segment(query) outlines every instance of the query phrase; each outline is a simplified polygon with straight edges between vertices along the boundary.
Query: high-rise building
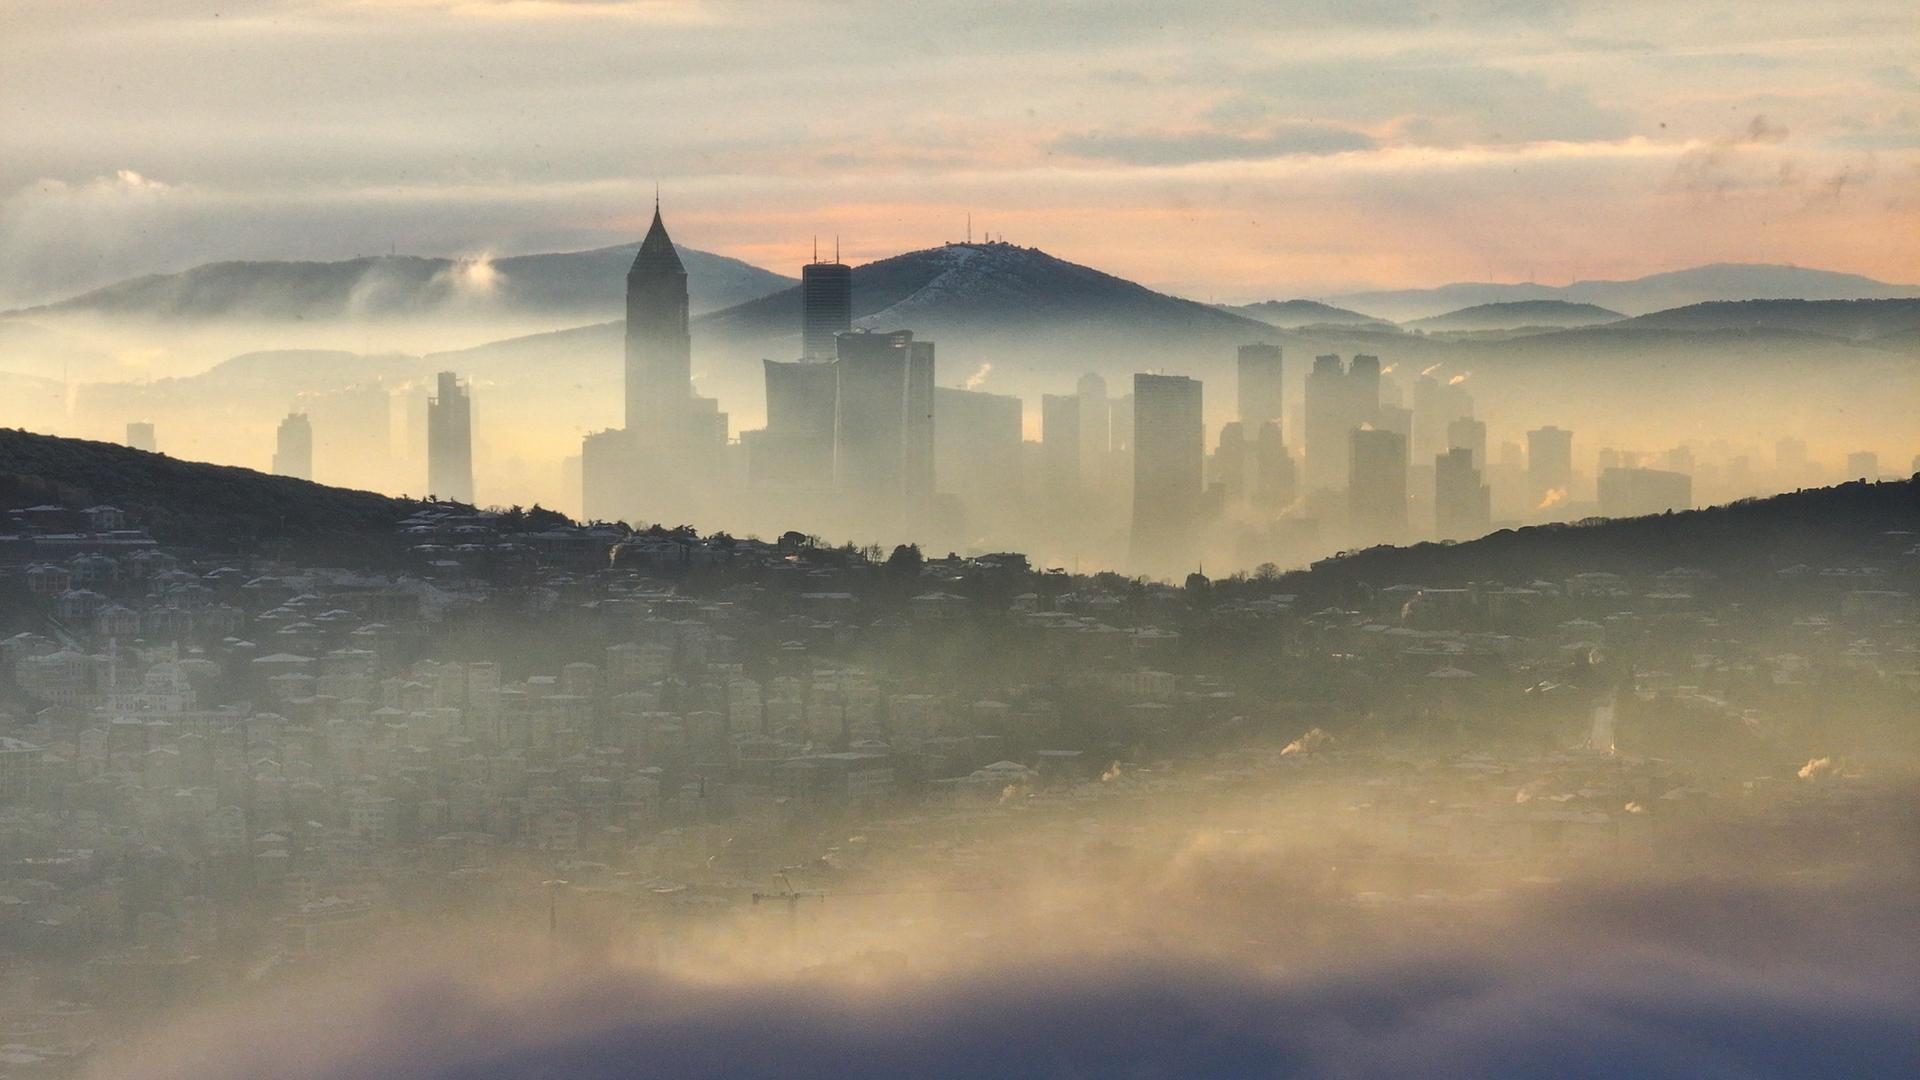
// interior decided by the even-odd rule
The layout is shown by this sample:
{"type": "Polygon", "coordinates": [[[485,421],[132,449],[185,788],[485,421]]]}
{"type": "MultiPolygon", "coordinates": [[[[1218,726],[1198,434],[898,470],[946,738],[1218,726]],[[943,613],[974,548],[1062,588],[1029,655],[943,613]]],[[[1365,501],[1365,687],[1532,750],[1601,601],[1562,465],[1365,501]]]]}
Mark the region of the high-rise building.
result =
{"type": "Polygon", "coordinates": [[[911,330],[884,332],[853,331],[837,338],[834,464],[836,485],[857,511],[917,512],[933,494],[934,427],[933,404],[934,354],[931,342],[914,342],[911,330]]]}
{"type": "Polygon", "coordinates": [[[1870,451],[1857,451],[1847,455],[1844,480],[1864,479],[1876,482],[1879,478],[1880,469],[1877,453],[1870,451]]]}
{"type": "Polygon", "coordinates": [[[313,430],[307,414],[303,412],[290,412],[279,424],[276,435],[276,447],[273,457],[272,471],[276,474],[306,480],[313,479],[313,430]]]}
{"type": "Polygon", "coordinates": [[[1477,466],[1473,448],[1455,447],[1435,457],[1435,530],[1442,539],[1464,539],[1485,535],[1491,524],[1490,488],[1482,480],[1482,470],[1477,466]]]}
{"type": "Polygon", "coordinates": [[[1371,542],[1399,540],[1406,533],[1408,524],[1407,439],[1402,433],[1379,428],[1361,427],[1350,431],[1349,477],[1347,486],[1349,525],[1356,538],[1371,542]]]}
{"type": "Polygon", "coordinates": [[[1044,394],[1041,400],[1041,440],[1044,465],[1043,490],[1053,509],[1063,512],[1072,512],[1083,492],[1082,480],[1081,403],[1078,395],[1044,394]]]}
{"type": "Polygon", "coordinates": [[[1311,370],[1305,380],[1304,403],[1304,428],[1307,486],[1312,490],[1337,489],[1345,485],[1347,469],[1347,387],[1345,365],[1338,355],[1327,354],[1316,356],[1311,370]]]}
{"type": "Polygon", "coordinates": [[[714,399],[694,396],[691,379],[691,348],[687,273],[667,232],[657,200],[653,219],[626,277],[625,378],[625,427],[591,437],[597,445],[582,450],[583,489],[588,495],[588,514],[675,524],[694,521],[721,478],[729,421],[714,399]]]}
{"type": "Polygon", "coordinates": [[[1022,489],[1022,401],[1017,397],[938,386],[935,390],[935,471],[942,492],[958,495],[968,510],[969,521],[1017,512],[1020,503],[1011,496],[1022,489]]]}
{"type": "Polygon", "coordinates": [[[686,271],[668,234],[657,203],[653,219],[627,275],[625,340],[626,428],[644,443],[667,448],[684,436],[683,407],[692,396],[688,289],[686,271]]]}
{"type": "Polygon", "coordinates": [[[154,423],[147,421],[135,421],[127,423],[125,440],[127,447],[148,452],[157,452],[157,440],[154,423]]]}
{"type": "Polygon", "coordinates": [[[1297,482],[1294,462],[1283,441],[1281,424],[1277,421],[1268,421],[1260,424],[1253,441],[1254,475],[1252,481],[1252,500],[1255,506],[1268,513],[1278,513],[1292,504],[1297,496],[1297,482]]]}
{"type": "Polygon", "coordinates": [[[1447,425],[1447,449],[1467,449],[1472,451],[1472,468],[1484,472],[1487,467],[1487,430],[1484,422],[1468,415],[1454,420],[1447,425]]]}
{"type": "Polygon", "coordinates": [[[1132,566],[1147,572],[1172,572],[1184,568],[1197,547],[1199,526],[1195,511],[1202,491],[1205,453],[1201,382],[1185,376],[1135,374],[1134,380],[1133,436],[1134,488],[1132,510],[1132,566]]]}
{"type": "MultiPolygon", "coordinates": [[[[1423,373],[1414,380],[1411,454],[1416,461],[1430,460],[1450,447],[1449,428],[1455,421],[1472,416],[1472,404],[1464,384],[1441,380],[1432,375],[1423,373]]],[[[1475,467],[1485,467],[1483,459],[1475,467]]]]}
{"type": "Polygon", "coordinates": [[[1081,484],[1089,490],[1097,490],[1105,479],[1105,470],[1112,445],[1111,430],[1111,404],[1105,379],[1097,373],[1087,373],[1079,379],[1075,390],[1079,405],[1078,427],[1080,448],[1078,458],[1081,484]]]}
{"type": "Polygon", "coordinates": [[[802,358],[811,361],[829,361],[837,356],[836,336],[852,329],[853,272],[851,267],[839,262],[837,257],[831,262],[814,261],[803,266],[801,283],[802,303],[802,358]]]}
{"type": "Polygon", "coordinates": [[[436,396],[429,399],[427,417],[428,493],[441,499],[470,504],[474,499],[471,402],[467,388],[462,386],[454,372],[439,372],[436,381],[436,396]]]}
{"type": "Polygon", "coordinates": [[[1528,497],[1535,511],[1547,510],[1566,501],[1570,496],[1573,472],[1572,433],[1552,425],[1527,432],[1527,461],[1528,497]]]}
{"type": "Polygon", "coordinates": [[[1336,490],[1345,487],[1349,477],[1350,433],[1356,429],[1377,425],[1380,417],[1381,366],[1378,357],[1357,353],[1347,365],[1336,355],[1317,356],[1305,382],[1305,431],[1308,486],[1310,490],[1336,490]]]}
{"type": "Polygon", "coordinates": [[[1279,346],[1265,343],[1241,345],[1238,350],[1236,390],[1238,417],[1250,432],[1258,431],[1260,425],[1268,422],[1281,423],[1283,410],[1282,351],[1279,346]]]}
{"type": "Polygon", "coordinates": [[[833,362],[788,362],[763,360],[767,417],[765,429],[742,436],[748,448],[749,483],[825,491],[832,486],[838,374],[833,362]]]}
{"type": "Polygon", "coordinates": [[[1649,515],[1692,508],[1692,481],[1690,476],[1682,472],[1632,467],[1615,467],[1602,470],[1597,482],[1600,513],[1607,517],[1628,517],[1649,515]]]}
{"type": "Polygon", "coordinates": [[[1252,459],[1253,447],[1246,435],[1246,426],[1240,421],[1232,421],[1223,425],[1210,463],[1211,467],[1208,477],[1209,486],[1218,486],[1223,502],[1228,506],[1238,506],[1247,502],[1251,496],[1254,467],[1252,459]]]}

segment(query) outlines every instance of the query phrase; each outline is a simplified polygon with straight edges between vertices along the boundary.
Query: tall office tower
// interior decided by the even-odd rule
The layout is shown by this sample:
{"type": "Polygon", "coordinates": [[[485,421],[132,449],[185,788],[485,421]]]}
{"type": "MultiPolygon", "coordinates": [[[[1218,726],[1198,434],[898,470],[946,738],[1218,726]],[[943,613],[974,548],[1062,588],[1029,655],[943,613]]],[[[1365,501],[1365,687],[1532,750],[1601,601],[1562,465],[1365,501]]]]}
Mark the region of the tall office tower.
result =
{"type": "Polygon", "coordinates": [[[632,441],[625,429],[610,429],[586,435],[583,439],[581,457],[581,493],[583,518],[588,521],[623,521],[634,515],[635,507],[631,474],[639,465],[635,458],[632,441]]]}
{"type": "MultiPolygon", "coordinates": [[[[1847,455],[1844,480],[1864,479],[1876,482],[1879,478],[1879,465],[1877,453],[1870,451],[1857,451],[1847,455]]],[[[131,442],[131,425],[130,427],[130,444],[131,442]]]]}
{"type": "Polygon", "coordinates": [[[1451,424],[1472,414],[1472,403],[1464,385],[1442,381],[1431,375],[1421,374],[1413,384],[1412,453],[1415,461],[1426,461],[1450,448],[1448,431],[1451,424]]]}
{"type": "Polygon", "coordinates": [[[154,423],[147,421],[127,422],[125,439],[126,445],[134,449],[149,452],[157,452],[157,441],[154,423]]]}
{"type": "Polygon", "coordinates": [[[1474,450],[1464,447],[1457,447],[1435,457],[1435,510],[1436,532],[1442,539],[1466,539],[1483,535],[1490,529],[1491,519],[1490,487],[1482,482],[1482,471],[1475,465],[1474,450]]]}
{"type": "MultiPolygon", "coordinates": [[[[1347,407],[1349,411],[1348,424],[1351,429],[1372,425],[1378,426],[1378,414],[1382,401],[1382,374],[1379,357],[1366,354],[1355,354],[1349,362],[1347,379],[1348,383],[1347,407]]],[[[1396,400],[1392,405],[1399,407],[1396,400]]]]}
{"type": "Polygon", "coordinates": [[[402,482],[395,472],[392,440],[393,394],[389,388],[378,383],[366,383],[302,397],[303,409],[311,419],[315,442],[316,479],[326,483],[375,489],[402,482]]]}
{"type": "Polygon", "coordinates": [[[1223,425],[1212,459],[1208,478],[1209,486],[1218,485],[1228,506],[1236,506],[1246,503],[1250,498],[1252,487],[1252,446],[1246,435],[1245,425],[1238,420],[1223,425]]]}
{"type": "Polygon", "coordinates": [[[471,401],[467,389],[460,385],[455,372],[439,372],[436,381],[437,395],[429,399],[427,417],[428,493],[441,499],[470,504],[474,501],[471,401]]]}
{"type": "Polygon", "coordinates": [[[1411,442],[1413,418],[1411,410],[1397,405],[1381,404],[1377,410],[1372,426],[1384,430],[1392,431],[1411,442]]]}
{"type": "Polygon", "coordinates": [[[1279,346],[1263,343],[1241,345],[1238,350],[1236,388],[1238,417],[1251,433],[1267,422],[1281,423],[1283,407],[1282,368],[1282,351],[1279,346]]]}
{"type": "Polygon", "coordinates": [[[1022,490],[1022,402],[1018,397],[943,387],[934,390],[935,412],[935,470],[941,491],[959,496],[967,508],[969,522],[1003,518],[1018,512],[1021,503],[1013,494],[1022,490]]]}
{"type": "Polygon", "coordinates": [[[1338,355],[1318,355],[1305,381],[1304,402],[1304,426],[1307,486],[1309,490],[1336,489],[1344,487],[1347,477],[1348,386],[1344,363],[1338,355]]]}
{"type": "Polygon", "coordinates": [[[748,448],[749,482],[810,490],[826,490],[832,487],[834,438],[837,395],[837,371],[833,362],[788,362],[763,360],[767,415],[765,429],[742,437],[748,448]]]}
{"type": "Polygon", "coordinates": [[[1297,496],[1297,481],[1294,462],[1285,445],[1281,424],[1276,420],[1260,423],[1253,441],[1253,455],[1252,502],[1256,507],[1269,514],[1278,513],[1292,504],[1297,496]]]}
{"type": "Polygon", "coordinates": [[[1106,468],[1112,442],[1110,429],[1111,417],[1111,404],[1105,379],[1096,373],[1087,373],[1080,378],[1076,387],[1079,409],[1078,425],[1080,446],[1079,461],[1081,482],[1089,490],[1097,489],[1106,478],[1106,468]]]}
{"type": "Polygon", "coordinates": [[[937,488],[935,457],[936,441],[935,418],[935,345],[929,341],[909,342],[906,399],[904,484],[907,503],[916,513],[928,510],[937,488]]]}
{"type": "Polygon", "coordinates": [[[1054,510],[1066,511],[1076,507],[1083,492],[1082,444],[1080,427],[1081,403],[1078,395],[1044,394],[1041,400],[1041,439],[1044,467],[1042,489],[1054,510]]]}
{"type": "Polygon", "coordinates": [[[1472,464],[1474,469],[1484,471],[1487,467],[1487,434],[1485,422],[1466,415],[1447,424],[1447,449],[1470,449],[1473,453],[1472,464]]]}
{"type": "Polygon", "coordinates": [[[313,479],[313,430],[307,414],[303,412],[291,412],[280,422],[276,435],[276,447],[273,457],[272,470],[274,474],[308,480],[313,479]]]}
{"type": "Polygon", "coordinates": [[[837,254],[833,262],[814,261],[803,266],[801,283],[802,301],[802,359],[814,361],[829,361],[837,356],[836,336],[852,329],[852,268],[838,261],[837,254]]]}
{"type": "Polygon", "coordinates": [[[1548,509],[1568,499],[1572,480],[1572,433],[1552,425],[1527,432],[1527,459],[1528,497],[1535,511],[1548,509]]]}
{"type": "Polygon", "coordinates": [[[1692,480],[1689,475],[1675,471],[1630,467],[1616,467],[1602,470],[1597,483],[1600,512],[1605,517],[1628,517],[1649,515],[1692,508],[1692,480]]]}
{"type": "Polygon", "coordinates": [[[900,513],[921,509],[920,503],[933,495],[933,390],[934,360],[932,343],[914,341],[911,330],[884,332],[853,331],[837,338],[834,450],[835,483],[857,513],[900,513]]]}
{"type": "Polygon", "coordinates": [[[1110,437],[1111,449],[1117,454],[1130,456],[1133,448],[1134,414],[1134,396],[1130,393],[1111,400],[1110,419],[1110,437]]]}
{"type": "Polygon", "coordinates": [[[625,345],[625,428],[646,448],[656,450],[682,447],[685,436],[685,407],[692,397],[691,352],[687,275],[664,225],[657,201],[652,222],[627,275],[625,345]]]}
{"type": "Polygon", "coordinates": [[[1138,374],[1134,376],[1134,422],[1132,439],[1134,467],[1130,564],[1140,571],[1166,573],[1185,570],[1198,546],[1196,511],[1202,490],[1205,453],[1201,382],[1184,376],[1138,374]]]}
{"type": "Polygon", "coordinates": [[[1358,539],[1369,542],[1392,541],[1403,537],[1408,528],[1407,438],[1398,432],[1378,428],[1362,427],[1350,431],[1350,468],[1347,492],[1350,530],[1358,539]]]}

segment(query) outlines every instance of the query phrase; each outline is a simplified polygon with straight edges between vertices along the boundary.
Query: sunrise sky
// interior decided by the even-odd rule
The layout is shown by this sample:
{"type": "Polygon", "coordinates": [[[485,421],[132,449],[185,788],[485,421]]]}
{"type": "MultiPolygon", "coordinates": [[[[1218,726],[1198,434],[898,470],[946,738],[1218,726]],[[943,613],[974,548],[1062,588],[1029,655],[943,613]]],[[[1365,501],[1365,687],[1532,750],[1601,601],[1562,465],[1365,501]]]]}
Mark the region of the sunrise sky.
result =
{"type": "Polygon", "coordinates": [[[1208,3],[1174,16],[1162,4],[574,2],[554,0],[307,0],[0,3],[0,302],[30,302],[139,273],[228,258],[335,258],[374,253],[506,253],[591,247],[638,238],[660,180],[678,241],[794,273],[813,236],[839,234],[851,262],[960,238],[970,211],[975,228],[1198,299],[1241,300],[1454,281],[1626,277],[1715,261],[1779,261],[1920,282],[1920,8],[1908,0],[1696,5],[1479,0],[1208,3]]]}

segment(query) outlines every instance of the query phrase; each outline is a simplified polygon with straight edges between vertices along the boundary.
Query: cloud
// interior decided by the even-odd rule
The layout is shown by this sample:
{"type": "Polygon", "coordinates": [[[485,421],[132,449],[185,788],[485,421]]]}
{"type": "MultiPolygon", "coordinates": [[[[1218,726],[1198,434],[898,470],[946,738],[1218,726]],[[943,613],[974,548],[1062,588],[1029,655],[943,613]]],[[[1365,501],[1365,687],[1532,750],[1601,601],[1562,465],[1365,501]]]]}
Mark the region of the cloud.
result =
{"type": "Polygon", "coordinates": [[[1377,141],[1363,132],[1338,126],[1309,123],[1281,124],[1255,136],[1206,131],[1131,133],[1089,133],[1063,136],[1052,143],[1053,150],[1081,158],[1110,160],[1139,165],[1163,165],[1213,161],[1268,158],[1295,155],[1325,155],[1375,148],[1377,141]]]}
{"type": "Polygon", "coordinates": [[[830,969],[776,976],[754,967],[761,946],[731,960],[693,956],[674,967],[541,964],[491,939],[426,959],[409,955],[196,1017],[173,1018],[96,1071],[123,1080],[225,1080],[273,1074],[279,1080],[682,1077],[1173,1077],[1768,1077],[1912,1075],[1920,1064],[1911,1024],[1920,1011],[1920,909],[1915,908],[1914,794],[1852,802],[1843,821],[1818,808],[1782,824],[1781,835],[1808,839],[1814,874],[1761,865],[1749,849],[1751,820],[1703,837],[1701,852],[1742,851],[1737,860],[1681,859],[1687,877],[1629,876],[1623,862],[1492,905],[1406,897],[1368,921],[1364,907],[1325,904],[1326,853],[1285,841],[1206,831],[1132,871],[1105,866],[1052,874],[1036,893],[984,894],[981,911],[932,920],[872,906],[847,915],[847,926],[881,951],[830,969]]]}

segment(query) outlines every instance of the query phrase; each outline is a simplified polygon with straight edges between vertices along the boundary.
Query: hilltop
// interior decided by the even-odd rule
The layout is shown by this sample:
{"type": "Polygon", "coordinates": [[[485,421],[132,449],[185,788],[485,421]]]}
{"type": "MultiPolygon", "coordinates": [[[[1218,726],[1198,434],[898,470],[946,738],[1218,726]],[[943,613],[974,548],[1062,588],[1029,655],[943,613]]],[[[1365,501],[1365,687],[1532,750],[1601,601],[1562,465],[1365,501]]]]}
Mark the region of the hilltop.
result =
{"type": "Polygon", "coordinates": [[[1392,329],[1394,324],[1359,312],[1311,300],[1293,299],[1285,301],[1270,300],[1239,306],[1223,306],[1222,310],[1260,321],[1279,328],[1292,329],[1318,325],[1365,327],[1392,329]]]}
{"type": "Polygon", "coordinates": [[[1530,328],[1567,328],[1606,324],[1627,318],[1622,313],[1594,305],[1557,300],[1526,300],[1477,305],[1407,323],[1405,328],[1429,331],[1479,331],[1530,328]]]}
{"type": "Polygon", "coordinates": [[[1513,583],[1540,579],[1557,581],[1581,572],[1643,573],[1679,567],[1771,585],[1774,572],[1800,565],[1819,567],[1841,564],[1866,551],[1911,551],[1920,540],[1920,479],[1876,483],[1854,482],[1703,509],[1636,518],[1544,525],[1501,531],[1470,542],[1374,548],[1331,557],[1288,577],[1288,587],[1323,601],[1398,584],[1452,588],[1486,580],[1513,583]]]}
{"type": "Polygon", "coordinates": [[[1920,327],[1920,299],[1826,300],[1777,299],[1703,303],[1642,315],[1620,325],[1622,329],[1699,330],[1735,328],[1780,330],[1826,336],[1856,342],[1908,342],[1920,327]]]}
{"type": "Polygon", "coordinates": [[[368,561],[393,541],[396,523],[429,504],[231,467],[182,460],[108,443],[48,436],[14,429],[0,429],[0,510],[50,504],[79,508],[105,503],[133,513],[161,541],[223,550],[273,544],[323,558],[368,561]]]}
{"type": "MultiPolygon", "coordinates": [[[[396,256],[364,257],[338,261],[217,262],[170,274],[149,275],[119,282],[61,301],[8,314],[69,314],[193,320],[229,319],[274,321],[410,317],[442,313],[462,315],[529,313],[576,317],[612,317],[624,311],[624,275],[638,248],[638,242],[587,251],[529,255],[487,260],[396,256]]],[[[719,309],[793,285],[794,280],[738,260],[682,246],[678,249],[688,272],[691,307],[695,312],[719,309]]]]}
{"type": "Polygon", "coordinates": [[[1859,275],[1798,267],[1763,264],[1713,264],[1625,280],[1578,281],[1562,287],[1524,283],[1454,283],[1433,288],[1356,292],[1322,298],[1330,303],[1362,309],[1402,323],[1477,305],[1535,300],[1553,300],[1591,304],[1633,315],[1713,301],[1768,299],[1838,300],[1909,298],[1920,297],[1920,285],[1892,284],[1859,275]]]}
{"type": "MultiPolygon", "coordinates": [[[[1143,332],[1156,340],[1192,334],[1236,337],[1269,329],[1265,324],[1205,305],[1156,292],[1136,283],[1030,248],[1000,242],[953,244],[910,252],[853,268],[853,314],[856,325],[877,328],[909,327],[930,337],[955,339],[1063,326],[1126,338],[1143,332]]],[[[740,342],[797,337],[801,293],[797,286],[701,318],[695,331],[740,342]]]]}

